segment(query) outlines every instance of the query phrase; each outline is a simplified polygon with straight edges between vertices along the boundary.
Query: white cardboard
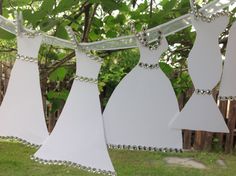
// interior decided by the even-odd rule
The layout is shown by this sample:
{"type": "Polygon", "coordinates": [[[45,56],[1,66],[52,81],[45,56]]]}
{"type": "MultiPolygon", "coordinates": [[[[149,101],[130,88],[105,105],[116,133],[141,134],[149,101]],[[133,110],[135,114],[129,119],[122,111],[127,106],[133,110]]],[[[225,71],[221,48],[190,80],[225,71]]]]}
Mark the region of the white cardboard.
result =
{"type": "MultiPolygon", "coordinates": [[[[212,23],[203,22],[200,20],[195,20],[192,15],[192,23],[196,30],[197,34],[195,42],[193,47],[189,55],[188,59],[188,63],[189,73],[192,79],[195,89],[206,89],[212,90],[216,86],[220,79],[222,70],[222,60],[219,46],[218,42],[218,38],[220,34],[225,28],[228,23],[228,16],[222,16],[216,19],[212,23]]],[[[181,112],[170,122],[170,126],[174,128],[181,129],[186,129],[207,131],[216,132],[228,132],[228,129],[224,121],[224,119],[217,106],[213,99],[212,95],[197,95],[194,93],[181,112]]]]}
{"type": "Polygon", "coordinates": [[[236,43],[236,22],[234,22],[230,29],[227,46],[226,51],[224,66],[222,78],[219,91],[219,96],[228,97],[232,96],[235,97],[236,95],[236,77],[235,79],[236,73],[236,47],[235,49],[236,43]]]}
{"type": "MultiPolygon", "coordinates": [[[[70,93],[63,110],[57,123],[49,138],[45,142],[41,148],[36,152],[34,156],[47,160],[56,160],[69,161],[89,167],[115,172],[109,156],[105,140],[101,110],[100,106],[99,93],[97,84],[74,80],[70,93]]],[[[83,53],[76,51],[77,63],[77,75],[89,77],[97,79],[101,64],[89,58],[83,53]]]]}
{"type": "MultiPolygon", "coordinates": [[[[176,97],[170,82],[160,68],[153,70],[141,68],[137,65],[130,73],[126,75],[116,88],[111,96],[103,114],[104,119],[106,139],[108,144],[119,145],[131,145],[162,148],[182,148],[182,137],[181,130],[175,130],[168,128],[168,124],[174,115],[179,112],[179,109],[176,97]]],[[[168,48],[168,43],[164,37],[161,42],[161,46],[157,50],[151,51],[147,48],[142,46],[137,41],[140,51],[140,61],[146,63],[153,64],[158,63],[161,54],[168,48]]]]}
{"type": "MultiPolygon", "coordinates": [[[[0,136],[12,136],[16,137],[21,138],[33,144],[41,145],[48,136],[48,133],[45,121],[40,85],[39,76],[38,64],[36,63],[19,60],[16,60],[11,73],[9,82],[7,90],[0,108],[0,136]]],[[[22,36],[17,38],[18,52],[20,55],[29,56],[37,58],[42,39],[42,37],[40,36],[33,38],[29,38],[22,36]]]]}

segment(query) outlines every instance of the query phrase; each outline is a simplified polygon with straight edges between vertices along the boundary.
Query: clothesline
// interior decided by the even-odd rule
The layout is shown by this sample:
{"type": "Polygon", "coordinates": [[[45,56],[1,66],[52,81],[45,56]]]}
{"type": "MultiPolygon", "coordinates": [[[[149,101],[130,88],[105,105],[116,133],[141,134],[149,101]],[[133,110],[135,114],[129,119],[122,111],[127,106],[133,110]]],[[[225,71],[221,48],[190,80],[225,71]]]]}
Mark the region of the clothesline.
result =
{"type": "MultiPolygon", "coordinates": [[[[128,36],[124,36],[95,42],[87,43],[80,43],[83,49],[88,50],[115,50],[120,49],[133,48],[137,47],[134,35],[130,35],[128,36]]],[[[149,34],[148,39],[150,42],[155,41],[158,36],[158,30],[161,30],[165,37],[166,36],[175,33],[191,25],[190,14],[187,14],[182,16],[168,22],[147,30],[149,34]]],[[[73,49],[74,47],[71,41],[66,40],[62,39],[52,36],[50,36],[45,33],[43,35],[43,43],[60,47],[73,49]]],[[[200,11],[206,11],[209,13],[213,13],[222,9],[223,9],[233,3],[236,2],[236,0],[231,0],[225,1],[215,0],[201,8],[200,11]]],[[[16,23],[11,20],[7,19],[4,17],[0,15],[0,27],[5,30],[13,34],[16,34],[16,23]]]]}

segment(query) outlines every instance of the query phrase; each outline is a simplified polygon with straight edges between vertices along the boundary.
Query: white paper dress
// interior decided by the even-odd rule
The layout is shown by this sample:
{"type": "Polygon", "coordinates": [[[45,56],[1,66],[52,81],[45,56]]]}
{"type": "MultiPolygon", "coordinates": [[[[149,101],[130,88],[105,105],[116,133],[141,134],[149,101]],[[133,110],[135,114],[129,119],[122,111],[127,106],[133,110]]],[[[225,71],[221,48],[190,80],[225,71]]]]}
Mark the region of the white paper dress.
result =
{"type": "Polygon", "coordinates": [[[210,23],[204,22],[196,19],[192,16],[192,23],[196,30],[197,36],[193,47],[189,55],[188,60],[188,65],[189,73],[192,79],[195,89],[195,91],[192,96],[186,104],[182,111],[174,118],[170,124],[171,127],[179,129],[185,129],[206,131],[213,132],[220,132],[227,133],[228,129],[225,123],[222,115],[216,104],[211,92],[213,88],[217,85],[221,77],[222,69],[222,59],[220,51],[219,44],[218,40],[219,36],[223,31],[228,23],[228,16],[223,16],[219,17],[210,23]]]}
{"type": "Polygon", "coordinates": [[[104,130],[100,104],[98,87],[96,81],[100,69],[101,63],[94,60],[94,57],[90,57],[78,50],[76,50],[77,64],[77,68],[76,73],[79,78],[75,79],[71,88],[71,90],[65,105],[58,121],[50,136],[39,150],[35,153],[34,158],[39,161],[47,163],[71,165],[91,172],[108,174],[109,175],[114,175],[115,173],[112,163],[109,156],[105,140],[104,130]]]}
{"type": "Polygon", "coordinates": [[[20,140],[26,144],[37,145],[41,145],[48,136],[48,133],[45,120],[43,107],[42,100],[42,96],[40,87],[39,72],[37,61],[38,54],[42,40],[42,36],[38,36],[31,38],[29,38],[23,34],[17,37],[17,45],[18,55],[13,67],[11,71],[10,79],[8,85],[7,90],[0,108],[0,136],[8,138],[14,138],[20,140]]]}
{"type": "Polygon", "coordinates": [[[230,29],[226,51],[225,60],[224,64],[223,73],[220,85],[219,94],[219,98],[222,100],[236,100],[236,47],[235,49],[236,43],[236,22],[234,22],[230,29]]]}
{"type": "Polygon", "coordinates": [[[178,150],[182,148],[182,137],[181,130],[169,129],[168,124],[175,114],[179,112],[178,102],[170,81],[159,67],[158,62],[161,55],[168,47],[168,43],[164,37],[161,41],[161,45],[155,50],[149,50],[149,48],[142,45],[137,41],[140,52],[140,62],[132,71],[125,76],[116,88],[110,98],[103,114],[104,120],[106,139],[109,146],[113,148],[122,148],[136,150],[160,150],[164,148],[172,150],[173,149],[178,150]]]}

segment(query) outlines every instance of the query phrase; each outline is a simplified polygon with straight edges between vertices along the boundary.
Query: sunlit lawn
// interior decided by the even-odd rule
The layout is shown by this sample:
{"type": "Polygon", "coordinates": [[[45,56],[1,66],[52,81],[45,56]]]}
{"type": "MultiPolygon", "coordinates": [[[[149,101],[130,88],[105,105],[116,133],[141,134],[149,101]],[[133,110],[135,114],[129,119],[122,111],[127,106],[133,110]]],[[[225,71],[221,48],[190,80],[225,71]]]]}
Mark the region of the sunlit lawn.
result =
{"type": "MultiPolygon", "coordinates": [[[[192,152],[178,153],[160,153],[133,151],[123,151],[111,150],[110,153],[114,166],[117,172],[118,176],[236,176],[236,155],[229,155],[217,153],[192,152]],[[163,159],[168,156],[190,157],[203,163],[208,167],[204,170],[193,169],[177,166],[171,166],[167,165],[163,159]],[[219,159],[224,160],[227,165],[227,168],[220,167],[216,162],[219,159]]],[[[4,141],[0,141],[0,176],[97,176],[93,174],[73,168],[61,166],[43,165],[30,160],[30,156],[36,151],[34,149],[27,147],[22,144],[14,142],[4,141]]]]}

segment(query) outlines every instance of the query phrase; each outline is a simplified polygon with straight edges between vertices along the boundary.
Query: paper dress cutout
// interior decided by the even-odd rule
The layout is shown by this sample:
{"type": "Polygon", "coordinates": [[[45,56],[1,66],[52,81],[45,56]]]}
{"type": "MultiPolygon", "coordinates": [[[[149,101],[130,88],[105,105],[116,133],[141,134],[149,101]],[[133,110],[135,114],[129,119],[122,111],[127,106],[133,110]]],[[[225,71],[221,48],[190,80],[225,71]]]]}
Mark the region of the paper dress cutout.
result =
{"type": "Polygon", "coordinates": [[[236,73],[236,51],[235,47],[236,43],[236,22],[234,22],[230,29],[227,46],[226,51],[225,59],[222,77],[220,85],[219,94],[219,98],[222,100],[236,100],[236,81],[235,77],[236,73]]]}
{"type": "Polygon", "coordinates": [[[77,65],[76,72],[78,76],[74,81],[69,95],[63,110],[57,123],[49,138],[45,142],[39,150],[34,154],[34,159],[40,158],[48,162],[60,161],[65,164],[74,165],[91,172],[110,173],[111,175],[115,172],[109,156],[106,144],[101,110],[99,96],[99,92],[96,79],[97,79],[101,64],[102,63],[95,60],[93,56],[89,57],[84,53],[76,49],[77,65]]]}
{"type": "Polygon", "coordinates": [[[168,123],[179,110],[178,103],[174,91],[170,82],[166,76],[159,67],[158,61],[162,53],[168,48],[168,44],[165,38],[163,38],[159,47],[155,50],[150,50],[137,41],[140,52],[140,62],[131,72],[126,75],[116,88],[110,98],[103,114],[104,120],[106,138],[107,142],[110,147],[127,148],[141,150],[154,150],[158,148],[181,149],[182,147],[182,137],[181,130],[177,130],[168,128],[168,123]]]}
{"type": "Polygon", "coordinates": [[[210,23],[199,21],[201,20],[195,20],[193,16],[191,16],[192,19],[192,23],[196,30],[197,34],[195,42],[193,47],[189,55],[188,59],[188,63],[189,73],[192,79],[193,83],[195,87],[195,91],[192,96],[186,104],[182,111],[170,122],[170,126],[174,128],[181,129],[199,130],[213,132],[220,132],[227,133],[228,129],[224,121],[224,119],[215,102],[212,95],[212,89],[216,86],[219,81],[221,77],[222,67],[222,60],[219,46],[218,42],[218,38],[220,34],[225,28],[228,23],[228,16],[223,16],[219,17],[210,23]]]}
{"type": "Polygon", "coordinates": [[[41,145],[48,136],[48,133],[45,120],[40,86],[39,73],[37,61],[37,58],[41,43],[42,39],[42,36],[38,36],[29,38],[23,34],[17,37],[18,56],[12,69],[8,86],[7,90],[0,108],[0,136],[13,138],[21,140],[22,142],[34,145],[41,145]]]}

